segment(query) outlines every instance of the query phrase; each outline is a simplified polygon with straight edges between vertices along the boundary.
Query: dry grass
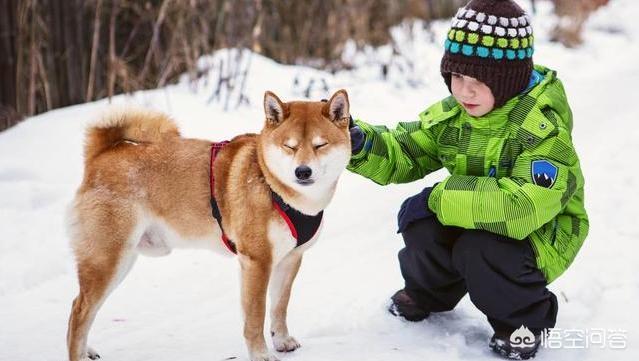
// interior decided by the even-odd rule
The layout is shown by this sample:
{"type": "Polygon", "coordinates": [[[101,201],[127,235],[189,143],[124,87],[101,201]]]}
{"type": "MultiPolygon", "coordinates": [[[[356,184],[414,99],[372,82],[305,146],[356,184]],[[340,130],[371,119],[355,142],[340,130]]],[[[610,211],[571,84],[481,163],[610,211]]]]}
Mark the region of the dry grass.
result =
{"type": "Polygon", "coordinates": [[[583,41],[582,36],[582,32],[584,24],[592,12],[596,10],[600,7],[608,4],[610,0],[553,0],[556,14],[560,17],[560,20],[553,30],[551,40],[559,42],[568,47],[575,47],[580,45],[583,41]]]}

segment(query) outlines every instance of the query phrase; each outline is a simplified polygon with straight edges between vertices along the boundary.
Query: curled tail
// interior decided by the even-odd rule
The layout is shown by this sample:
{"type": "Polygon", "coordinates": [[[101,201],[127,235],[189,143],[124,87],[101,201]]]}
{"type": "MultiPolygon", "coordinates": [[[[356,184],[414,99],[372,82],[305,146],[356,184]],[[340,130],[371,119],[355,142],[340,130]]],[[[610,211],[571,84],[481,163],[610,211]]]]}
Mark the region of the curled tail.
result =
{"type": "Polygon", "coordinates": [[[125,141],[137,143],[156,143],[169,138],[179,137],[179,132],[174,122],[166,115],[162,113],[148,110],[126,109],[128,110],[114,111],[107,114],[99,121],[88,128],[86,133],[85,154],[85,161],[92,159],[112,147],[120,143],[125,141]]]}

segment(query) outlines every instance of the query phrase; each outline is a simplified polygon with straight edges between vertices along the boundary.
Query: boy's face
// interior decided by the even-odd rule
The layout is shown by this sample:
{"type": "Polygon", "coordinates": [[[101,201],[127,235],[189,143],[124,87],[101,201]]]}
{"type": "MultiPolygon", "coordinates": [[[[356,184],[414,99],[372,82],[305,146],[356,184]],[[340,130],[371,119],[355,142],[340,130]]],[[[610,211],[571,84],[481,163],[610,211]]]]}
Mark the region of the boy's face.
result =
{"type": "Polygon", "coordinates": [[[461,104],[470,116],[479,117],[488,113],[493,109],[495,102],[492,92],[488,86],[475,78],[456,73],[451,73],[451,86],[452,94],[459,104],[461,104]]]}

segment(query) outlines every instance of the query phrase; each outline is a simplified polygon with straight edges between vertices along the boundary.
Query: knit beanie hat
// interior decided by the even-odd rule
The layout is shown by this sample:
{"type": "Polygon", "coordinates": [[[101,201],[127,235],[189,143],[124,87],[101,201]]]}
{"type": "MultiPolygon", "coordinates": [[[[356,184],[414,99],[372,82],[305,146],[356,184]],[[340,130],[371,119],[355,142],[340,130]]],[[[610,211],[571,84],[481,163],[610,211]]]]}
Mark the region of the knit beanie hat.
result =
{"type": "Polygon", "coordinates": [[[445,52],[441,64],[441,72],[448,87],[451,91],[451,72],[458,73],[475,78],[486,84],[491,90],[495,99],[495,108],[500,107],[527,87],[533,68],[533,35],[530,19],[520,7],[513,0],[472,0],[464,7],[459,9],[452,21],[452,26],[445,43],[445,52]]]}

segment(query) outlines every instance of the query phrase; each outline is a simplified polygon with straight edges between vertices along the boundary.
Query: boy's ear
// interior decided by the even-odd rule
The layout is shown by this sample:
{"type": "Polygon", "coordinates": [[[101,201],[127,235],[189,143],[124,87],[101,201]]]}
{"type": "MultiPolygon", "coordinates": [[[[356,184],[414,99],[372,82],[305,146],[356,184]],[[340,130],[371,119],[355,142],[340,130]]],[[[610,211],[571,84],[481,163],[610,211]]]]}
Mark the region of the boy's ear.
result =
{"type": "Polygon", "coordinates": [[[334,93],[330,99],[325,105],[323,109],[323,113],[332,121],[340,125],[344,124],[342,123],[348,124],[350,117],[350,106],[347,93],[343,88],[334,93]]]}
{"type": "Polygon", "coordinates": [[[285,105],[275,94],[270,91],[266,91],[264,95],[264,106],[265,116],[268,123],[273,124],[279,124],[284,120],[285,116],[285,105]]]}

